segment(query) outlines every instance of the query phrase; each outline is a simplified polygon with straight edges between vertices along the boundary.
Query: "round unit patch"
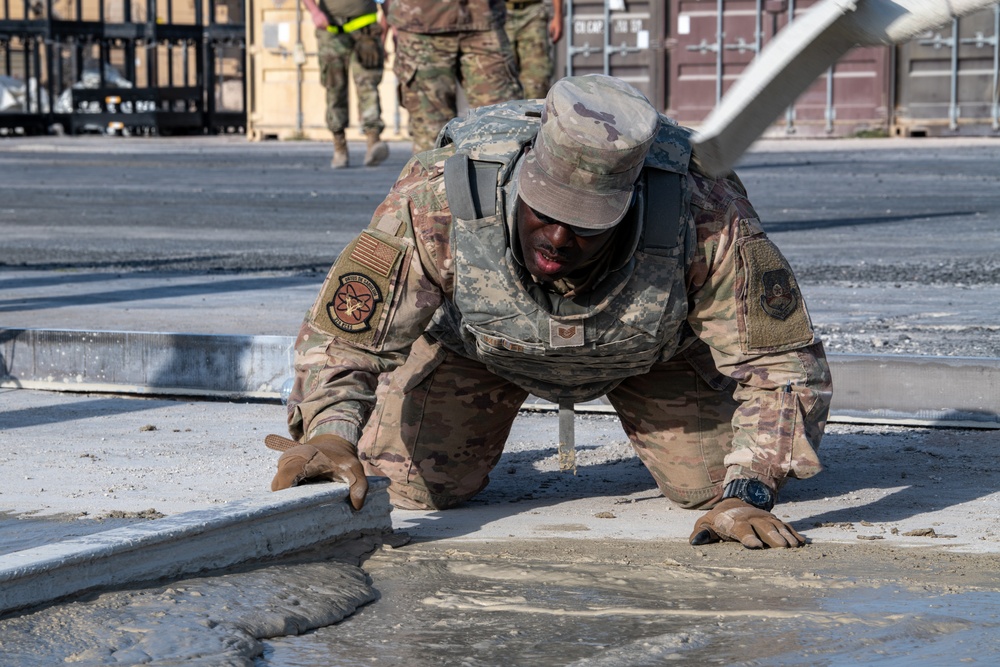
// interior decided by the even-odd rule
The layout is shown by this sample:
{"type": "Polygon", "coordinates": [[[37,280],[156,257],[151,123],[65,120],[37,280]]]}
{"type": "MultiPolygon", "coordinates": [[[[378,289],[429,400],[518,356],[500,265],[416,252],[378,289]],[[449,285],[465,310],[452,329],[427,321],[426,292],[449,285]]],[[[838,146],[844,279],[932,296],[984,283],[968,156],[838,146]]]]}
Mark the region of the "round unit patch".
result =
{"type": "Polygon", "coordinates": [[[761,277],[763,285],[763,293],[760,298],[761,307],[769,316],[784,321],[798,308],[798,299],[796,293],[791,284],[791,273],[783,268],[765,272],[761,277]]]}
{"type": "Polygon", "coordinates": [[[353,333],[366,331],[371,328],[369,323],[375,312],[376,306],[383,298],[377,285],[368,277],[359,273],[349,273],[339,276],[340,285],[335,291],[331,300],[327,305],[327,311],[332,322],[336,327],[344,331],[353,333]]]}

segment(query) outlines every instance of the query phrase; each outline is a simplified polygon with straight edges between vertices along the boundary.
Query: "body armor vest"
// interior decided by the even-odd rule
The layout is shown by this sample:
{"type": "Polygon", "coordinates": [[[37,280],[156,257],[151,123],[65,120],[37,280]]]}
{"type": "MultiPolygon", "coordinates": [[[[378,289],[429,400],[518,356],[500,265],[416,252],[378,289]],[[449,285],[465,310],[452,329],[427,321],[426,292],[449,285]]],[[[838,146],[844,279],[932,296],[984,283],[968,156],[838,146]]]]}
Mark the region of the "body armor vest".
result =
{"type": "MultiPolygon", "coordinates": [[[[548,400],[582,402],[607,394],[625,378],[646,373],[655,362],[670,358],[676,351],[687,310],[685,271],[694,246],[693,221],[689,213],[683,176],[690,153],[686,131],[665,119],[638,183],[636,200],[623,223],[643,226],[636,250],[623,265],[612,271],[588,293],[568,299],[536,284],[512,256],[503,195],[514,164],[537,130],[536,103],[501,104],[499,142],[483,142],[494,106],[478,110],[477,130],[466,135],[445,127],[438,144],[456,143],[456,153],[445,165],[446,189],[453,216],[452,241],[454,295],[438,311],[428,332],[455,352],[479,360],[493,372],[548,400]],[[475,151],[464,150],[463,137],[474,138],[475,151]]],[[[467,117],[454,122],[473,124],[467,117]]]]}

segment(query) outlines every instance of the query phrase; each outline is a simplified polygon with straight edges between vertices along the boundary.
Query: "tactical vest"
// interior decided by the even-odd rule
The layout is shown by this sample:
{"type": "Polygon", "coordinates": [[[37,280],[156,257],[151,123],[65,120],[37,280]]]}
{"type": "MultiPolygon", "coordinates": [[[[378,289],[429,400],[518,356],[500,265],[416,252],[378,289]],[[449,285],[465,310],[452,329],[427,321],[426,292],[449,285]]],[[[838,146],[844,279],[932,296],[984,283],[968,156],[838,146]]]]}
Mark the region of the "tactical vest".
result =
{"type": "Polygon", "coordinates": [[[689,211],[690,194],[684,184],[690,154],[689,133],[664,117],[638,183],[636,200],[628,214],[633,224],[643,225],[638,245],[624,265],[608,274],[591,292],[568,299],[536,285],[511,254],[504,191],[518,160],[537,132],[542,105],[538,101],[521,101],[480,108],[449,123],[438,138],[438,147],[454,143],[456,153],[445,162],[445,186],[453,220],[451,242],[454,276],[454,296],[437,311],[429,332],[459,354],[479,360],[493,372],[545,399],[560,403],[588,401],[608,393],[624,379],[647,372],[654,363],[674,355],[687,313],[685,270],[694,251],[693,220],[689,211]]]}

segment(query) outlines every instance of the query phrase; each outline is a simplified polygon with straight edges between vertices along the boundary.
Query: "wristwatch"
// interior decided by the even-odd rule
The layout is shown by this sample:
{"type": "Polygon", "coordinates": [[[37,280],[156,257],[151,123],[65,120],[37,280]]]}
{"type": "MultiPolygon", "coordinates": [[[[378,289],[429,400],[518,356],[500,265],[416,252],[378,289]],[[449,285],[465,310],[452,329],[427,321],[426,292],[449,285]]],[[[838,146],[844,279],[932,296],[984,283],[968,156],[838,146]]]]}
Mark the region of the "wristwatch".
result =
{"type": "Polygon", "coordinates": [[[732,498],[737,498],[760,509],[770,512],[777,500],[777,493],[767,485],[756,479],[736,479],[726,485],[723,495],[723,499],[732,498]]]}

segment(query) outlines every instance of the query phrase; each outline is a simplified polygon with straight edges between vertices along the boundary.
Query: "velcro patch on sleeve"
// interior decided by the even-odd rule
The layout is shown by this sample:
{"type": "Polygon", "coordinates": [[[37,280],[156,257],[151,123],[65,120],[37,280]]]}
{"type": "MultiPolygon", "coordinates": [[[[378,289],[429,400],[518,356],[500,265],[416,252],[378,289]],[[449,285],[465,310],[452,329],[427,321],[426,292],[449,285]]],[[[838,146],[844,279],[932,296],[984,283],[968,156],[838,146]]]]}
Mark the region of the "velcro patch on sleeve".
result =
{"type": "Polygon", "coordinates": [[[394,294],[399,282],[402,264],[401,259],[407,254],[405,246],[383,240],[368,232],[362,232],[342,253],[328,275],[312,311],[311,318],[313,325],[323,331],[361,346],[371,347],[377,344],[388,320],[394,294]]]}
{"type": "Polygon", "coordinates": [[[813,328],[796,281],[787,262],[775,245],[766,236],[741,240],[740,252],[744,273],[743,303],[739,309],[741,347],[746,352],[768,352],[795,349],[811,343],[814,337],[813,328]]]}

